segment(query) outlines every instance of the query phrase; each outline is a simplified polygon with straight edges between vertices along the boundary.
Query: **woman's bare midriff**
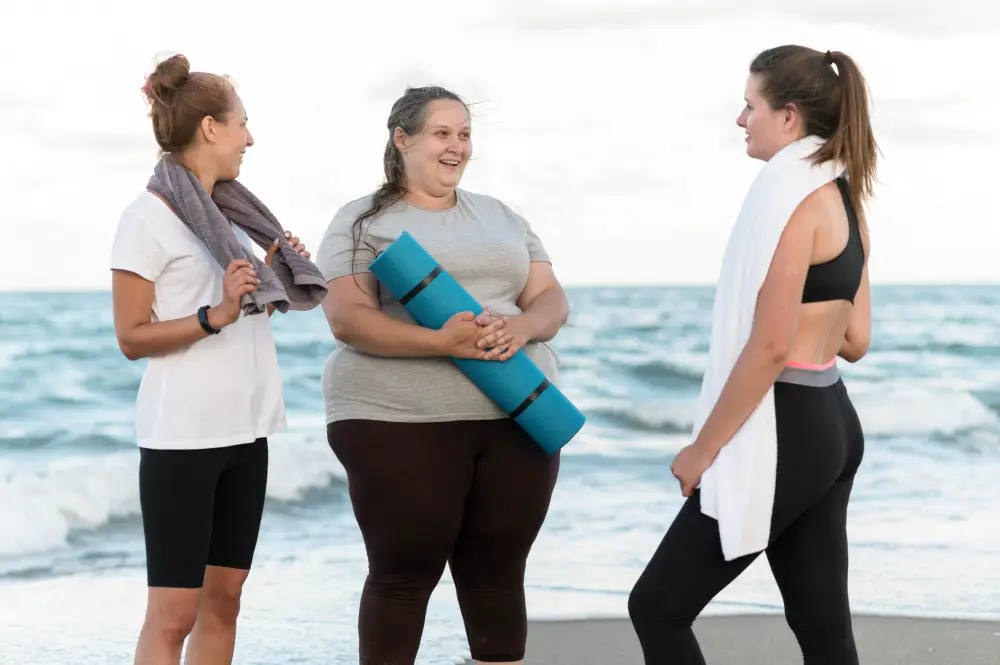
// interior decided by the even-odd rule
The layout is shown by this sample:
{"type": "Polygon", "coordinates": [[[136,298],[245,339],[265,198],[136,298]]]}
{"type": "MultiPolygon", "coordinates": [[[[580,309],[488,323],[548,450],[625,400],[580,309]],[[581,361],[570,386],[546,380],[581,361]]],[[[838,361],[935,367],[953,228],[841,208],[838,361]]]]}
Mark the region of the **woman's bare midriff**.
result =
{"type": "Polygon", "coordinates": [[[795,340],[787,362],[813,365],[822,365],[835,358],[842,344],[850,320],[852,305],[847,300],[804,304],[800,305],[799,320],[795,340]]]}

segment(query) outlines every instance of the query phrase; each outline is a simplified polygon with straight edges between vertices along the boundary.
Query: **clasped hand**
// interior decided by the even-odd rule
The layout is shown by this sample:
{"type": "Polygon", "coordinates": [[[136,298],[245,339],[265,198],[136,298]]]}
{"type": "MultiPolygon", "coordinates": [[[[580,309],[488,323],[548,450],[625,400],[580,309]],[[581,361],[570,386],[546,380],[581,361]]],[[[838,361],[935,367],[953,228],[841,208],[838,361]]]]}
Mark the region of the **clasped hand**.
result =
{"type": "Polygon", "coordinates": [[[446,355],[453,357],[504,361],[514,356],[531,338],[528,321],[522,316],[499,315],[487,309],[477,316],[469,312],[461,312],[451,317],[440,330],[442,338],[442,349],[446,355]]]}

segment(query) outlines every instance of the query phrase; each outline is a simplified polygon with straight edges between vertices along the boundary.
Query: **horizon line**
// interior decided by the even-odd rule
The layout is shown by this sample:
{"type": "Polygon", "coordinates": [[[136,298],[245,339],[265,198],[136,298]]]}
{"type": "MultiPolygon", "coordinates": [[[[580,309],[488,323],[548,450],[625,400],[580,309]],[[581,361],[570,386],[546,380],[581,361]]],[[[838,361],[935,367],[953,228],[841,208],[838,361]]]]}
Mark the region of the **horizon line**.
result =
{"type": "MultiPolygon", "coordinates": [[[[698,289],[715,287],[717,283],[711,282],[573,282],[561,284],[565,290],[584,289],[611,288],[617,289],[686,288],[698,289]]],[[[871,288],[888,287],[992,287],[1000,286],[1000,281],[989,282],[969,281],[927,282],[886,280],[886,281],[871,282],[871,288]]],[[[84,288],[76,289],[33,287],[19,289],[0,287],[0,294],[37,295],[110,293],[111,288],[84,288]]]]}

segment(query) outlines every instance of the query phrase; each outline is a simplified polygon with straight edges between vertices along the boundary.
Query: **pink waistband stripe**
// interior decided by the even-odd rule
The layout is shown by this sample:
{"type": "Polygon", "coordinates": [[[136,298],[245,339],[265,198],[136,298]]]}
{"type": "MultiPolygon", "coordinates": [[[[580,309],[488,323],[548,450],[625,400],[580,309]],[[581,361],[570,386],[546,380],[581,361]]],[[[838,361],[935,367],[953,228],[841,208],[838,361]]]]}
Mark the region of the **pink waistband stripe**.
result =
{"type": "Polygon", "coordinates": [[[794,361],[786,363],[787,368],[788,367],[800,369],[815,370],[819,371],[827,369],[835,365],[836,357],[824,364],[820,365],[808,363],[803,363],[794,361]]]}

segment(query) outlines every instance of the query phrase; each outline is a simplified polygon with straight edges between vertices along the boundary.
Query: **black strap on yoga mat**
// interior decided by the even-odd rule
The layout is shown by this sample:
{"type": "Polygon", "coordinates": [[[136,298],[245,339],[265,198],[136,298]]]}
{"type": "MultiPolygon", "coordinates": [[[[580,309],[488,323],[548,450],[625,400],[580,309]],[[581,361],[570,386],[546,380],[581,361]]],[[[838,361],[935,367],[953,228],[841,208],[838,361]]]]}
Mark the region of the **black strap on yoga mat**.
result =
{"type": "Polygon", "coordinates": [[[525,411],[551,384],[550,380],[546,377],[538,387],[513,411],[509,414],[511,418],[515,419],[525,411]]]}
{"type": "Polygon", "coordinates": [[[435,279],[443,270],[441,266],[437,265],[426,277],[399,300],[400,305],[404,305],[415,297],[435,279]]]}

